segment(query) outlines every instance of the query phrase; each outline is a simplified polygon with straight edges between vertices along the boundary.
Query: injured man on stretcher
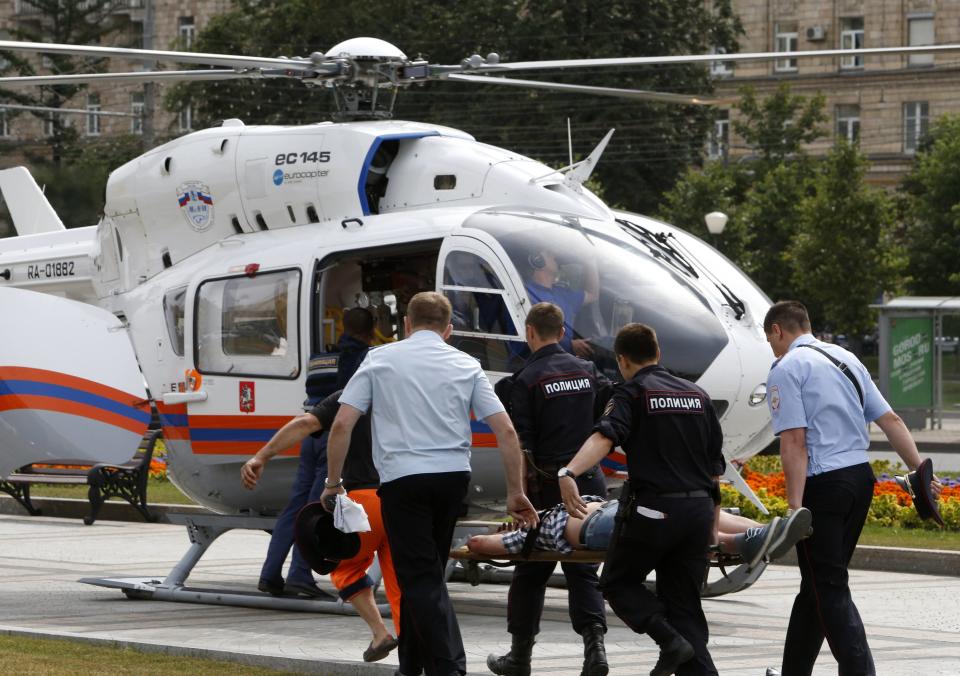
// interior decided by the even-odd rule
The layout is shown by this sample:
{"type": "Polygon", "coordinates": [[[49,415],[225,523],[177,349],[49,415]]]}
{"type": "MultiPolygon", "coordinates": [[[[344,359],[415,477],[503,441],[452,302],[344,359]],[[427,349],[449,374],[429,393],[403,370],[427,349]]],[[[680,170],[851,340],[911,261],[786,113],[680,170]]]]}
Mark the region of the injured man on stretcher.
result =
{"type": "MultiPolygon", "coordinates": [[[[784,518],[774,517],[765,525],[751,519],[721,511],[719,522],[719,551],[727,555],[740,557],[752,567],[764,557],[774,560],[784,556],[797,542],[810,534],[812,515],[806,508],[800,508],[784,518]]],[[[540,526],[531,550],[547,551],[568,554],[576,550],[590,550],[603,551],[608,549],[614,527],[614,519],[620,503],[597,496],[586,495],[582,498],[587,504],[587,516],[583,519],[570,516],[562,503],[540,512],[540,526]]],[[[500,533],[472,536],[466,545],[472,553],[492,557],[521,554],[530,529],[512,529],[512,524],[505,524],[500,533]]]]}

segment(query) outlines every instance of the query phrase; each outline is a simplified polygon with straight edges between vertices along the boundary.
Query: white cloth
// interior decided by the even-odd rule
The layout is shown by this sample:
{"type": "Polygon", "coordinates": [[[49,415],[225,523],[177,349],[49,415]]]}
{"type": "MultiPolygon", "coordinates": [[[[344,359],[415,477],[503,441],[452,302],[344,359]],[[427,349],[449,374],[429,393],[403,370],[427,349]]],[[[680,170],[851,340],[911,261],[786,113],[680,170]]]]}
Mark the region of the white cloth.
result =
{"type": "Polygon", "coordinates": [[[334,523],[336,528],[342,532],[346,533],[369,532],[371,528],[367,515],[363,506],[353,501],[345,494],[337,494],[334,512],[334,523]]]}

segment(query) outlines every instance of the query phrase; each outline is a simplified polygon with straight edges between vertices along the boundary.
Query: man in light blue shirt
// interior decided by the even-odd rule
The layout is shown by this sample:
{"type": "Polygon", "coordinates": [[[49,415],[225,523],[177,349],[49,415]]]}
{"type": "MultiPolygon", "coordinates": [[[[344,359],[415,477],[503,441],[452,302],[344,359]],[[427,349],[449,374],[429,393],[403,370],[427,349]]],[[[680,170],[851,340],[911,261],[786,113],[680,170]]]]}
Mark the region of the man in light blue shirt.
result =
{"type": "MultiPolygon", "coordinates": [[[[813,515],[813,535],[796,544],[802,584],[793,606],[783,656],[782,676],[810,674],[825,637],[842,674],[871,675],[876,671],[860,617],[849,590],[847,569],[869,510],[875,479],[868,461],[868,423],[875,422],[885,434],[894,449],[912,471],[922,462],[908,428],[884,399],[861,362],[849,351],[813,338],[806,308],[797,301],[781,301],[770,308],[764,321],[764,331],[777,359],[767,379],[768,404],[775,434],[779,435],[789,509],[807,507],[813,515]]],[[[940,485],[934,482],[934,491],[938,493],[940,485]]]]}
{"type": "Polygon", "coordinates": [[[477,360],[445,343],[451,332],[451,305],[444,295],[425,291],[411,298],[404,320],[407,339],[371,350],[342,393],[339,410],[331,429],[327,448],[329,473],[321,499],[325,501],[342,490],[340,475],[352,431],[361,415],[372,409],[373,460],[381,479],[380,494],[382,514],[402,595],[399,646],[400,674],[449,676],[466,673],[465,655],[457,621],[445,587],[444,570],[456,522],[465,501],[470,476],[471,412],[490,426],[497,438],[505,468],[508,512],[522,524],[536,525],[538,516],[522,489],[522,456],[516,431],[477,360]]]}

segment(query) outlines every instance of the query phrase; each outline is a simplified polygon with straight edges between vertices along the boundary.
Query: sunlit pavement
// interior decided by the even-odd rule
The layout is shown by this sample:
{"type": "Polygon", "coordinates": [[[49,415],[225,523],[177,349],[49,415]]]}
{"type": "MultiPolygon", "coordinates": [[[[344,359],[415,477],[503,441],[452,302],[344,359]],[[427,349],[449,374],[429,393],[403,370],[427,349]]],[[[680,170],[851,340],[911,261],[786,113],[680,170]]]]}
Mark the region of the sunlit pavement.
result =
{"type": "MultiPolygon", "coordinates": [[[[327,672],[345,673],[345,662],[355,663],[355,673],[393,673],[385,666],[397,664],[394,656],[377,665],[363,665],[359,657],[370,639],[359,618],[353,617],[129,600],[118,591],[77,584],[79,577],[164,576],[189,545],[184,527],[103,521],[87,528],[79,520],[0,516],[0,630],[16,630],[173,647],[172,652],[210,651],[270,660],[279,667],[324,673],[323,661],[331,665],[327,672]]],[[[859,571],[851,572],[852,586],[873,650],[879,675],[960,674],[960,578],[859,571]]],[[[720,674],[763,674],[767,665],[778,665],[788,614],[799,580],[795,568],[772,565],[753,588],[729,597],[704,602],[711,629],[711,649],[720,674]]],[[[509,646],[505,625],[506,586],[489,584],[474,588],[463,583],[451,583],[466,647],[470,673],[483,674],[486,654],[509,646]]],[[[197,586],[253,590],[269,536],[262,532],[234,532],[221,538],[195,570],[189,582],[197,586]]],[[[579,674],[583,646],[568,624],[565,591],[549,588],[542,629],[534,653],[534,674],[579,674]]],[[[654,643],[635,635],[614,618],[606,640],[613,674],[647,673],[657,658],[654,643]]],[[[836,674],[836,667],[828,652],[823,653],[814,674],[836,674]]]]}

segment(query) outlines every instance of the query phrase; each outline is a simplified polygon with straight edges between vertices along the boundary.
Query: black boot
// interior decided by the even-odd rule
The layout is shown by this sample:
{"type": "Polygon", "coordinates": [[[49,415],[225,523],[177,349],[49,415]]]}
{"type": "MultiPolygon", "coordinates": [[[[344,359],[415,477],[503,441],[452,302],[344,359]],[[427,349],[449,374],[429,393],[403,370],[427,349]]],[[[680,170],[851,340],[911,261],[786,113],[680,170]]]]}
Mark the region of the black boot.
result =
{"type": "Polygon", "coordinates": [[[511,649],[506,655],[498,656],[491,654],[487,657],[487,666],[493,673],[502,676],[529,676],[531,672],[531,660],[532,650],[535,640],[533,636],[512,635],[511,649]]]}
{"type": "Polygon", "coordinates": [[[609,669],[604,643],[605,626],[599,624],[592,624],[585,628],[582,635],[584,646],[584,659],[581,676],[607,676],[609,669]]]}
{"type": "Polygon", "coordinates": [[[658,661],[649,676],[669,676],[674,673],[678,667],[694,657],[695,651],[691,644],[670,625],[662,615],[657,615],[649,621],[646,632],[655,640],[660,647],[660,653],[658,661]]]}

